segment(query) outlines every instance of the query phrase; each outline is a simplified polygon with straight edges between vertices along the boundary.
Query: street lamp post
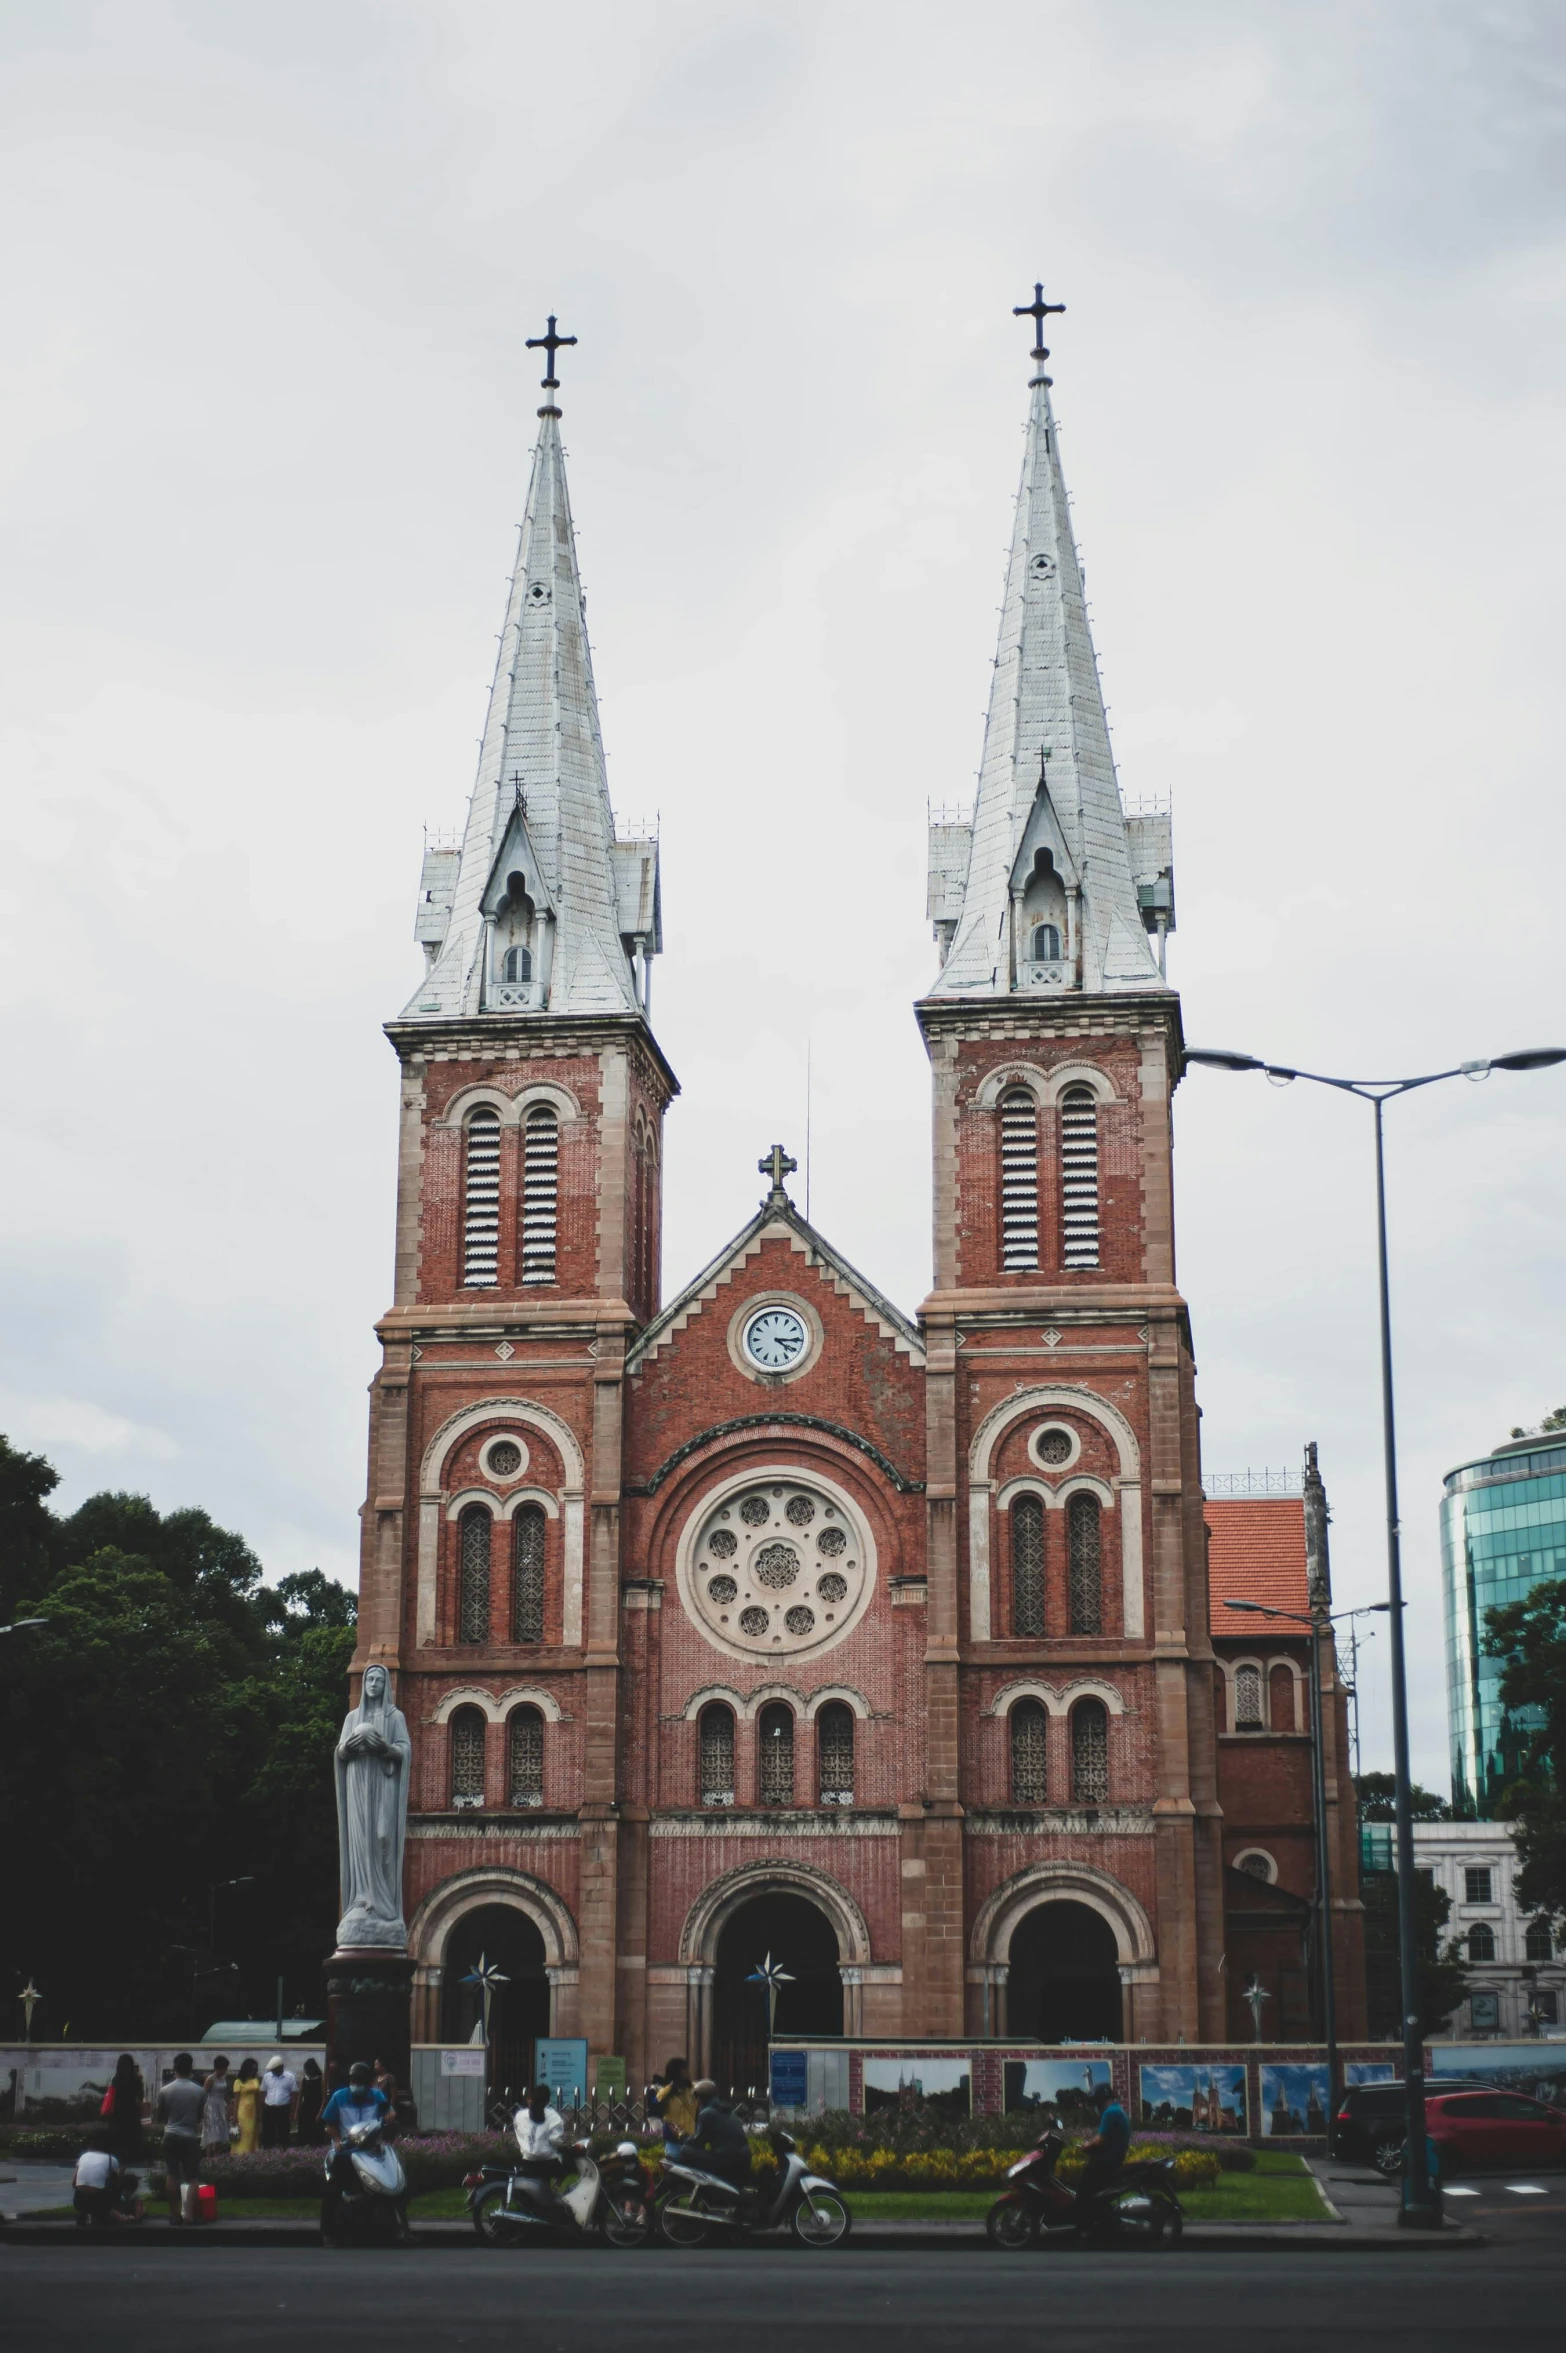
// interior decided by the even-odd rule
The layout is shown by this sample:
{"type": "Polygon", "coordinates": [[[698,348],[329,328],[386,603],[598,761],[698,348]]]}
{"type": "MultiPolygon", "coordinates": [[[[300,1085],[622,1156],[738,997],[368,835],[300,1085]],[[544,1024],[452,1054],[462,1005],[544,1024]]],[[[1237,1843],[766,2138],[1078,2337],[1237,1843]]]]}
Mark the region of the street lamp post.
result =
{"type": "Polygon", "coordinates": [[[1335,2114],[1341,2090],[1336,2024],[1335,1971],[1331,1909],[1331,1866],[1326,1797],[1324,1722],[1321,1694],[1321,1642],[1334,1622],[1387,1611],[1391,1605],[1385,1602],[1342,1612],[1322,1610],[1309,1615],[1246,1601],[1227,1600],[1225,1608],[1296,1623],[1308,1628],[1310,1643],[1310,1724],[1316,1855],[1316,1888],[1319,1917],[1318,1960],[1322,2023],[1329,2078],[1329,2114],[1335,2114]]]}
{"type": "Polygon", "coordinates": [[[1374,1122],[1383,1440],[1391,1649],[1401,2006],[1408,2158],[1401,2180],[1400,2224],[1409,2228],[1440,2228],[1441,2218],[1427,2170],[1422,2021],[1419,1998],[1413,1874],[1414,1854],[1408,1743],[1407,1697],[1387,1244],[1383,1109],[1386,1102],[1411,1091],[1458,1076],[1481,1081],[1493,1070],[1527,1071],[1566,1063],[1566,1049],[1525,1050],[1406,1079],[1372,1080],[1334,1077],[1280,1065],[1231,1050],[1188,1050],[1184,1062],[1234,1072],[1261,1071],[1277,1084],[1306,1079],[1355,1096],[1372,1104],[1374,1122]]]}

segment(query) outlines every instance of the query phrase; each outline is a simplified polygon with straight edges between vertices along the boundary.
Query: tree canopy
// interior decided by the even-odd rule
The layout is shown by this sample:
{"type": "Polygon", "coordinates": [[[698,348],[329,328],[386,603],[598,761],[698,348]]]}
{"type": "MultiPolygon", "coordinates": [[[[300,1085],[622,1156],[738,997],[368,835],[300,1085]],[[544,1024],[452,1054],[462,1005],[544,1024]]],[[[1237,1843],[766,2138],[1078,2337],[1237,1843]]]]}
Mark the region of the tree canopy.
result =
{"type": "MultiPolygon", "coordinates": [[[[1358,1802],[1358,1814],[1361,1821],[1390,1822],[1395,1819],[1395,1775],[1387,1772],[1370,1772],[1354,1776],[1354,1786],[1358,1802]]],[[[1450,1819],[1451,1808],[1447,1800],[1413,1782],[1411,1789],[1412,1818],[1416,1821],[1434,1821],[1450,1819]]]]}
{"type": "Polygon", "coordinates": [[[196,1508],[160,1514],[145,1496],[103,1492],[62,1518],[48,1508],[58,1474],[0,1438],[0,1621],[45,1614],[49,1624],[0,1641],[0,1818],[7,1822],[7,1900],[0,1908],[0,1989],[11,1999],[29,1977],[43,1992],[33,2031],[40,2039],[192,2034],[216,2015],[270,2015],[281,1975],[286,2007],[318,2015],[338,1903],[331,1751],[346,1703],[346,1671],[354,1643],[355,1597],[313,1569],[268,1586],[247,1543],[196,1508]]]}
{"type": "Polygon", "coordinates": [[[1521,1773],[1502,1793],[1499,1810],[1516,1823],[1520,1868],[1517,1891],[1521,1905],[1559,1927],[1566,1922],[1566,1688],[1566,1579],[1545,1579],[1535,1585],[1521,1600],[1489,1610],[1484,1633],[1484,1651],[1505,1661],[1498,1694],[1523,1742],[1521,1773]]]}

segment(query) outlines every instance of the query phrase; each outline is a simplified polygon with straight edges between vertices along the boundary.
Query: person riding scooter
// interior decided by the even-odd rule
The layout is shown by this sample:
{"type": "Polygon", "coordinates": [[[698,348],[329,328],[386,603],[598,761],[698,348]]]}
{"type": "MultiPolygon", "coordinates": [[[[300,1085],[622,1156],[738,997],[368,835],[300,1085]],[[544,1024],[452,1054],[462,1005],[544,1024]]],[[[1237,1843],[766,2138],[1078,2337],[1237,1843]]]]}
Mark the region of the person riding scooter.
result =
{"type": "Polygon", "coordinates": [[[333,2233],[344,2188],[353,2182],[352,2152],[346,2136],[354,2127],[383,2120],[389,2110],[389,2101],[373,2084],[371,2066],[362,2060],[350,2065],[347,2085],[332,2094],[322,2111],[320,2121],[331,2143],[321,2227],[327,2238],[333,2233]]]}
{"type": "Polygon", "coordinates": [[[1100,2112],[1098,2132],[1084,2144],[1087,2162],[1076,2188],[1077,2203],[1084,2209],[1114,2183],[1123,2169],[1131,2138],[1130,2119],[1118,2099],[1112,2097],[1100,2112]]]}
{"type": "Polygon", "coordinates": [[[513,2127],[521,2161],[519,2171],[540,2183],[541,2193],[550,2205],[560,2208],[552,2186],[554,2178],[566,2168],[563,2148],[565,2125],[561,2113],[551,2104],[549,2086],[540,2084],[531,2088],[527,2104],[514,2112],[513,2127]]]}
{"type": "Polygon", "coordinates": [[[716,2082],[706,2078],[698,2080],[692,2088],[700,2104],[694,2134],[668,2153],[677,2162],[694,2165],[743,2190],[751,2179],[751,2157],[747,2133],[728,2102],[718,2099],[716,2082]]]}

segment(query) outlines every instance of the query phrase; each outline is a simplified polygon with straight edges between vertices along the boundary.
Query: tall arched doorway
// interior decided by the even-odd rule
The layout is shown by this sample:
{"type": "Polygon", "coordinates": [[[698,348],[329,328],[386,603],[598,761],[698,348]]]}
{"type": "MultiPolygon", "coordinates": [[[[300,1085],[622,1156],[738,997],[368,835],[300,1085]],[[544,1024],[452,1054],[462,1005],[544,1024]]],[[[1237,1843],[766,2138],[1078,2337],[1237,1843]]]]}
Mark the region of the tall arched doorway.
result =
{"type": "Polygon", "coordinates": [[[1089,1905],[1065,1899],[1042,1902],[1017,1925],[1010,1942],[1007,2006],[1008,2030],[1012,2035],[1047,2042],[1067,2040],[1119,2041],[1122,2036],[1122,1998],[1115,1933],[1102,1915],[1089,1905]]]}
{"type": "Polygon", "coordinates": [[[462,1915],[454,1925],[446,1944],[442,1986],[442,2033],[448,2044],[473,2041],[482,2015],[478,1988],[462,1982],[482,1955],[507,1981],[493,1987],[490,2002],[490,2092],[521,2094],[531,2078],[534,2040],[550,2033],[550,1993],[542,1934],[530,1916],[514,1904],[488,1903],[462,1915]]]}
{"type": "Polygon", "coordinates": [[[791,1980],[778,1987],[774,2030],[779,2034],[835,2038],[843,2033],[843,1995],[836,1930],[823,1912],[803,1896],[784,1892],[760,1893],[729,1916],[718,1938],[713,1994],[713,2071],[720,2088],[743,2092],[768,2083],[766,1988],[747,1981],[768,1953],[791,1980]]]}

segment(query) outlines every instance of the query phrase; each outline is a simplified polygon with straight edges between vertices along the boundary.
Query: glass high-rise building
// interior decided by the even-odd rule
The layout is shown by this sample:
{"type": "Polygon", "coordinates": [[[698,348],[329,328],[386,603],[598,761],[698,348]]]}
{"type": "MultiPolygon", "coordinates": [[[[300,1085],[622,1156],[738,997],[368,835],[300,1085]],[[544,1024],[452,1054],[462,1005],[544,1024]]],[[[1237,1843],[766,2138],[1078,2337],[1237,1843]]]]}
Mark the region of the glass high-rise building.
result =
{"type": "Polygon", "coordinates": [[[1541,1580],[1566,1576],[1566,1434],[1516,1439],[1446,1475],[1441,1510],[1443,1570],[1453,1809],[1462,1818],[1491,1818],[1501,1790],[1518,1772],[1536,1710],[1503,1710],[1499,1689],[1504,1661],[1484,1655],[1482,1641],[1487,1610],[1523,1598],[1541,1580]]]}

